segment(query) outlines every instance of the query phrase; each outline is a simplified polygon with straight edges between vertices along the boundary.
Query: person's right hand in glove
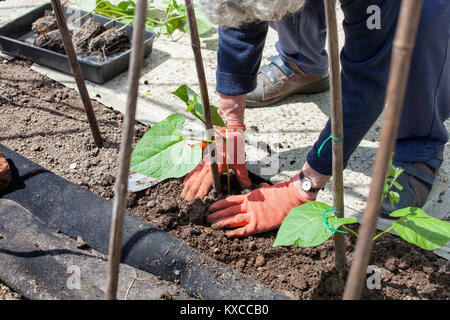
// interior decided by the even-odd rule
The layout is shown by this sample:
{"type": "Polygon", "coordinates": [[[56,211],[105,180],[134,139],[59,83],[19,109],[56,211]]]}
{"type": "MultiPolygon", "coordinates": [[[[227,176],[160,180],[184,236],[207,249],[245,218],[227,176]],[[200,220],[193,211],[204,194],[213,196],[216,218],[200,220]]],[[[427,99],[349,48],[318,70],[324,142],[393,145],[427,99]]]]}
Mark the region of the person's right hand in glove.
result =
{"type": "MultiPolygon", "coordinates": [[[[220,136],[216,135],[216,154],[218,165],[218,170],[220,175],[226,172],[227,166],[234,171],[236,177],[242,188],[248,188],[252,186],[251,180],[249,178],[245,163],[245,148],[244,133],[246,129],[244,122],[244,114],[246,99],[246,95],[239,95],[237,96],[221,96],[221,109],[226,113],[226,117],[222,116],[227,125],[228,132],[223,127],[215,127],[215,129],[223,138],[228,133],[227,145],[223,144],[223,140],[220,136]]],[[[184,181],[184,188],[180,196],[188,201],[198,198],[203,199],[212,187],[211,162],[208,154],[202,161],[192,172],[188,174],[184,181]]]]}

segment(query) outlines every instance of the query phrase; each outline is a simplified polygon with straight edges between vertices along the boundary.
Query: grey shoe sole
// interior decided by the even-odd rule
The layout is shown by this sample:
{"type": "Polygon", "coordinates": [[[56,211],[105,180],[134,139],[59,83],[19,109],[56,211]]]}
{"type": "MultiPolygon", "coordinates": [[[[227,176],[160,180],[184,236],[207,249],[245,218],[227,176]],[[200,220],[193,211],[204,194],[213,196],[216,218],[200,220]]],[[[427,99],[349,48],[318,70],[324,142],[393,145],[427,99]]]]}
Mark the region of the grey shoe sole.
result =
{"type": "Polygon", "coordinates": [[[252,108],[269,106],[278,102],[292,95],[299,94],[314,94],[321,93],[326,91],[330,89],[329,80],[329,74],[322,79],[314,83],[312,83],[298,90],[291,93],[274,98],[269,100],[263,101],[259,101],[247,100],[246,105],[247,107],[252,108]]]}

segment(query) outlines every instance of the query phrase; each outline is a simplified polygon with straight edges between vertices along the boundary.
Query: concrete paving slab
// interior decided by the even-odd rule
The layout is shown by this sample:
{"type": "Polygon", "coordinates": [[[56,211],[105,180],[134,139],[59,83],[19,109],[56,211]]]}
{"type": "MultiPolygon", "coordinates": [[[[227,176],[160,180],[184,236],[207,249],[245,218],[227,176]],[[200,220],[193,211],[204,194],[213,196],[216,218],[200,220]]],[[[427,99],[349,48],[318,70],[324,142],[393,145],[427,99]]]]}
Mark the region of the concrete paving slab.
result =
{"type": "MultiPolygon", "coordinates": [[[[255,174],[268,179],[275,183],[289,178],[301,168],[306,158],[307,153],[318,137],[330,114],[330,106],[329,91],[321,94],[309,95],[295,95],[271,107],[252,109],[247,109],[245,115],[247,128],[249,128],[249,140],[246,148],[249,170],[255,174]],[[272,154],[267,151],[267,145],[271,148],[272,154]],[[273,162],[278,164],[273,169],[273,162]]],[[[198,92],[197,79],[189,35],[176,31],[172,36],[160,36],[154,43],[154,51],[146,61],[141,79],[137,115],[138,122],[153,124],[160,121],[173,112],[185,114],[184,105],[169,93],[182,84],[187,84],[198,92]]],[[[371,181],[371,175],[376,151],[378,147],[379,130],[382,124],[381,116],[354,153],[344,174],[346,215],[360,215],[364,211],[371,181]]],[[[125,108],[127,85],[127,73],[123,73],[114,79],[103,85],[87,84],[91,97],[109,107],[123,112],[125,108]]],[[[448,160],[450,150],[446,148],[443,164],[425,209],[431,215],[441,219],[449,215],[449,209],[442,197],[448,198],[450,164],[448,160]]],[[[217,34],[213,32],[206,38],[202,38],[203,55],[211,102],[218,104],[218,96],[215,92],[215,74],[216,66],[217,34]]],[[[33,69],[76,90],[72,77],[34,64],[33,69]]],[[[263,55],[264,59],[276,53],[274,45],[277,39],[277,33],[270,29],[263,55]]],[[[186,131],[196,135],[202,133],[202,126],[188,115],[186,131]]],[[[317,200],[332,203],[331,182],[321,194],[317,200]]],[[[339,39],[342,48],[344,41],[344,35],[341,22],[343,18],[342,12],[338,10],[339,39]]],[[[381,218],[378,228],[383,229],[388,223],[381,218]]],[[[36,5],[45,1],[32,0],[36,5]]],[[[5,14],[0,5],[0,16],[5,14]]],[[[450,120],[444,124],[450,129],[450,120]]]]}

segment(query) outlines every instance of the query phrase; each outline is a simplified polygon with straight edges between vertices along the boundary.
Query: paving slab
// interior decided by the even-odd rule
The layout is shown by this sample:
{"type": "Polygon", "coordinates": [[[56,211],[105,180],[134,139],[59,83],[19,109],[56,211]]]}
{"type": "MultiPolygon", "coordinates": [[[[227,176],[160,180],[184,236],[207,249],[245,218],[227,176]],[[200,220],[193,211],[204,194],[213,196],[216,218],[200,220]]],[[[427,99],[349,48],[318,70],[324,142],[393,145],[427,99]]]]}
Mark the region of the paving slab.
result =
{"type": "MultiPolygon", "coordinates": [[[[245,121],[249,130],[247,148],[248,167],[251,172],[267,179],[274,183],[290,178],[301,169],[307,154],[319,135],[330,115],[330,92],[312,95],[295,95],[273,106],[246,110],[245,121]],[[267,146],[273,151],[270,155],[267,146]]],[[[137,116],[137,120],[146,124],[155,124],[174,112],[186,115],[187,119],[186,133],[201,136],[202,126],[184,111],[185,106],[170,93],[182,84],[187,84],[199,93],[195,67],[189,35],[177,31],[171,36],[161,36],[155,40],[153,53],[146,59],[140,82],[137,116]]],[[[379,143],[379,133],[382,123],[381,116],[355,151],[344,174],[345,196],[345,216],[355,215],[360,218],[365,208],[371,182],[371,177],[375,156],[379,143]]],[[[122,112],[125,110],[128,72],[126,72],[102,85],[98,85],[88,82],[87,86],[91,96],[108,107],[122,112]]],[[[444,162],[424,211],[437,218],[443,219],[449,215],[448,192],[450,165],[449,160],[449,148],[445,149],[444,162]]],[[[215,91],[215,81],[217,42],[217,32],[211,32],[209,36],[202,39],[202,50],[211,100],[213,104],[218,104],[218,96],[215,91]]],[[[33,65],[33,69],[69,87],[77,89],[72,77],[39,65],[33,65]]],[[[276,53],[274,45],[277,39],[277,33],[270,29],[263,55],[264,59],[276,53]]],[[[332,203],[332,188],[330,182],[320,194],[317,200],[332,203]]],[[[342,12],[338,10],[339,39],[342,48],[344,41],[344,35],[341,22],[343,18],[342,12]]],[[[390,223],[381,218],[377,228],[384,229],[390,223]]],[[[6,14],[0,3],[0,22],[6,14]]],[[[46,1],[32,0],[33,4],[37,5],[46,1]]],[[[450,129],[450,119],[445,122],[446,129],[450,129]]]]}

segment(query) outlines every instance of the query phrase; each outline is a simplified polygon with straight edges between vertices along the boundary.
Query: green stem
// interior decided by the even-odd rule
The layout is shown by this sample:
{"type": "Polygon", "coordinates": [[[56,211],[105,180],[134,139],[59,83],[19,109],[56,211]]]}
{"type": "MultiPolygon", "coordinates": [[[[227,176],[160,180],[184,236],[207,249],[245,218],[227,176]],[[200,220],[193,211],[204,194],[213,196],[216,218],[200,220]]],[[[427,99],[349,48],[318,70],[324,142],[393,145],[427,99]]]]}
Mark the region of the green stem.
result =
{"type": "Polygon", "coordinates": [[[344,225],[340,226],[345,230],[351,233],[357,237],[358,239],[358,233],[357,233],[353,230],[349,228],[344,225]]]}
{"type": "Polygon", "coordinates": [[[68,25],[69,27],[80,21],[91,14],[95,11],[95,9],[93,10],[88,12],[84,15],[82,16],[78,19],[74,21],[68,25]]]}
{"type": "MultiPolygon", "coordinates": [[[[219,136],[224,140],[224,143],[228,142],[227,141],[226,137],[223,137],[214,127],[212,128],[214,133],[219,136]]],[[[199,120],[201,122],[207,127],[207,126],[206,122],[199,117],[195,112],[194,110],[193,114],[197,120],[199,120]]]]}
{"type": "Polygon", "coordinates": [[[116,11],[109,9],[99,9],[101,10],[96,10],[96,14],[97,13],[107,16],[109,13],[111,18],[111,16],[118,17],[116,16],[122,17],[127,16],[125,17],[130,17],[130,16],[134,17],[134,15],[130,15],[117,11],[116,11]]]}
{"type": "Polygon", "coordinates": [[[127,23],[123,25],[123,26],[118,29],[118,31],[121,31],[127,27],[132,24],[132,21],[131,21],[127,23]]]}
{"type": "Polygon", "coordinates": [[[102,1],[97,2],[95,8],[92,10],[88,12],[84,15],[70,24],[69,26],[71,26],[76,23],[80,21],[84,18],[95,12],[99,7],[101,5],[107,2],[106,0],[102,0],[102,1]]]}
{"type": "MultiPolygon", "coordinates": [[[[394,183],[401,174],[402,173],[398,174],[396,171],[396,175],[392,178],[391,184],[390,182],[388,190],[387,192],[383,192],[382,199],[383,202],[384,200],[389,194],[391,190],[393,185],[394,185],[394,183]]],[[[386,179],[388,178],[387,176],[386,179]]]]}
{"type": "Polygon", "coordinates": [[[387,233],[393,229],[393,226],[388,229],[375,236],[372,240],[374,241],[380,237],[381,236],[387,233]]]}
{"type": "Polygon", "coordinates": [[[184,16],[174,16],[176,17],[171,17],[171,18],[164,21],[163,22],[159,21],[158,23],[162,25],[166,24],[166,23],[171,21],[174,20],[181,18],[184,18],[184,16]]]}

